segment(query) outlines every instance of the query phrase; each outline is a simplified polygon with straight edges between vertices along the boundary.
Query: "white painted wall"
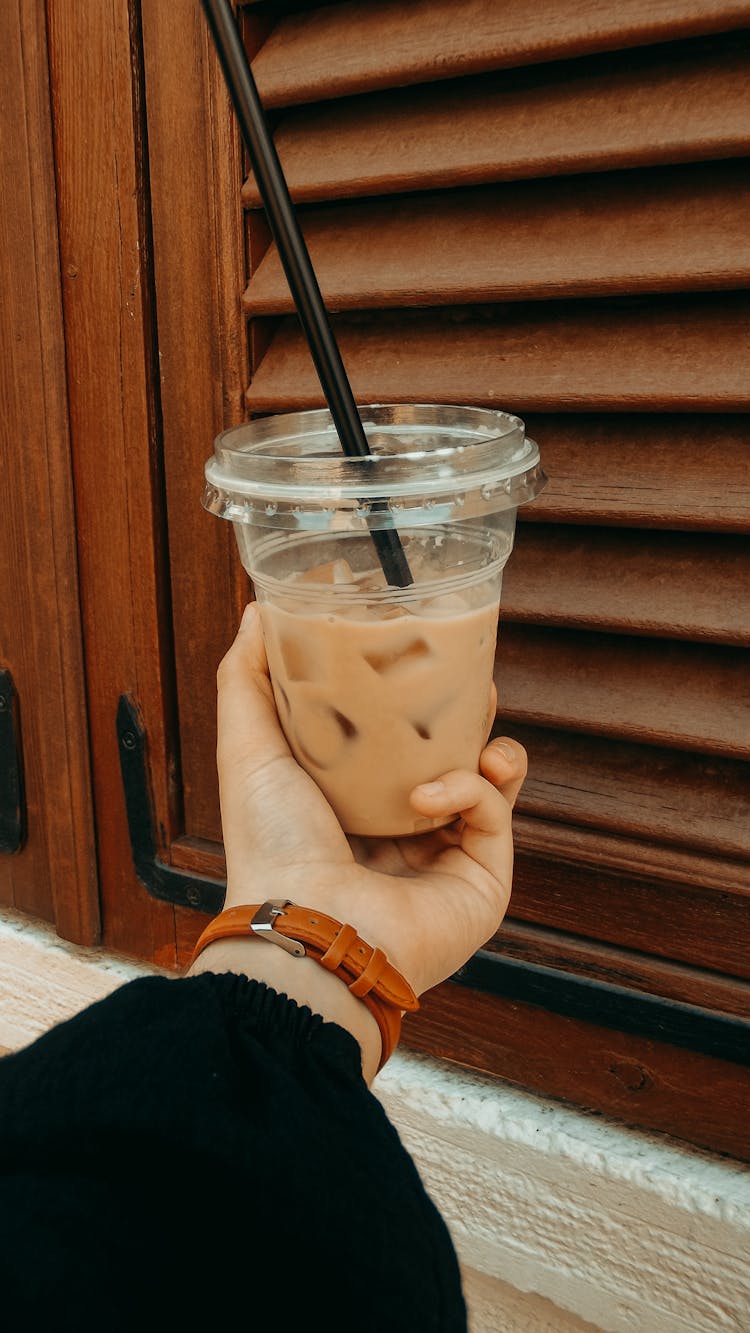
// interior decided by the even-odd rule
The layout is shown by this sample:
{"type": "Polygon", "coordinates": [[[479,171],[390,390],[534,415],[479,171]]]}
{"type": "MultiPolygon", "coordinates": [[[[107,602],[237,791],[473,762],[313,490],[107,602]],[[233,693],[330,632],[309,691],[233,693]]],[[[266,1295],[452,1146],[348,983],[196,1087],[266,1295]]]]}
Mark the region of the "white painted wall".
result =
{"type": "MultiPolygon", "coordinates": [[[[586,1328],[633,1333],[750,1333],[750,1171],[732,1160],[719,1158],[518,1092],[506,1084],[405,1052],[398,1052],[374,1085],[451,1229],[462,1262],[473,1333],[582,1333],[586,1328]]],[[[129,979],[154,970],[98,949],[81,949],[59,940],[49,927],[4,910],[0,914],[0,1046],[13,1050],[129,979]]]]}

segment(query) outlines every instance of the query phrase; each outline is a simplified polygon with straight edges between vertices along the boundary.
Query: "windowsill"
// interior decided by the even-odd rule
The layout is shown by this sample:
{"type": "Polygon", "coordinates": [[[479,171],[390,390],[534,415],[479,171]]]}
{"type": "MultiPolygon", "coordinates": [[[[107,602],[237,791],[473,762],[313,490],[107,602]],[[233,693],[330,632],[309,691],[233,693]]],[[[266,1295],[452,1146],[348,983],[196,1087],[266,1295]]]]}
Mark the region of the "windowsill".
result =
{"type": "Polygon", "coordinates": [[[525,1292],[537,1293],[600,1328],[617,1331],[648,1329],[648,1333],[714,1333],[718,1327],[745,1327],[750,1309],[747,1256],[750,1245],[750,1175],[744,1165],[516,1090],[506,1083],[410,1053],[402,1053],[381,1074],[374,1085],[447,1222],[463,1263],[525,1292]]]}

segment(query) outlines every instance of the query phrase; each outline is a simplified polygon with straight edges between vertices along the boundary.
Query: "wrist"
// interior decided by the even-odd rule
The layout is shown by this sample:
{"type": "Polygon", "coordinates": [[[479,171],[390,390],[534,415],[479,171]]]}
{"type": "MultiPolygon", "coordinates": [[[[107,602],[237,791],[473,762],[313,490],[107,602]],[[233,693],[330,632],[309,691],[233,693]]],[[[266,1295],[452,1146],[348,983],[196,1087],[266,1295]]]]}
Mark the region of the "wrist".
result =
{"type": "MultiPolygon", "coordinates": [[[[381,949],[418,994],[427,987],[419,985],[420,976],[415,977],[415,966],[401,956],[399,933],[383,929],[383,921],[388,919],[377,905],[377,896],[373,896],[370,873],[356,866],[350,867],[347,876],[338,883],[327,866],[321,876],[316,875],[316,866],[311,866],[301,875],[293,873],[283,875],[284,893],[294,902],[307,903],[332,918],[351,923],[368,943],[381,949]]],[[[247,874],[235,887],[232,877],[228,879],[223,911],[243,907],[249,902],[261,902],[276,894],[280,876],[277,870],[275,877],[260,875],[264,883],[259,887],[248,881],[247,874]]]]}
{"type": "Polygon", "coordinates": [[[381,1037],[375,1018],[339,978],[321,968],[314,959],[308,957],[296,958],[260,938],[234,937],[214,941],[206,946],[190,968],[188,975],[196,975],[202,972],[234,972],[265,983],[275,990],[350,1032],[360,1046],[363,1075],[369,1085],[377,1070],[381,1053],[381,1037]]]}

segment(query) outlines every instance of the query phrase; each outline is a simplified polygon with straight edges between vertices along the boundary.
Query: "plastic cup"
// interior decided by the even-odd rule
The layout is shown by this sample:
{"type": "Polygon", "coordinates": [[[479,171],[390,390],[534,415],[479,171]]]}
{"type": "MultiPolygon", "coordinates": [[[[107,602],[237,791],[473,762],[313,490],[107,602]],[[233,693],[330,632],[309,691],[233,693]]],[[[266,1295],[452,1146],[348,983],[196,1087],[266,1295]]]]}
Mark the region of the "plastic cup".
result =
{"type": "Polygon", "coordinates": [[[445,405],[375,405],[360,408],[371,455],[344,457],[328,410],[263,418],[220,434],[206,467],[205,508],[233,523],[242,563],[252,579],[260,609],[274,694],[282,726],[294,755],[324,793],[348,834],[396,836],[427,831],[445,821],[421,819],[408,801],[414,787],[454,768],[475,769],[492,724],[490,698],[503,570],[512,550],[517,508],[537,495],[545,483],[536,444],[526,437],[522,420],[500,411],[445,405]],[[372,531],[397,528],[415,582],[407,588],[388,586],[375,550],[372,531]]]}

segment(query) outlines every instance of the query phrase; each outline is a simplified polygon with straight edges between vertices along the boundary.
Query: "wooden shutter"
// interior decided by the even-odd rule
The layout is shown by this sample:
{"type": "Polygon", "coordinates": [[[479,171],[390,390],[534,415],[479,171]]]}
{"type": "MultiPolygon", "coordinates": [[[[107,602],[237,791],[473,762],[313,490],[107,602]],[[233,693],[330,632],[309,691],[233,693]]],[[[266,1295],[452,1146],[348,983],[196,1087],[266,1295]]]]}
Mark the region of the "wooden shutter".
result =
{"type": "MultiPolygon", "coordinates": [[[[588,0],[571,8],[546,0],[417,0],[413,4],[247,5],[256,78],[276,122],[276,140],[359,401],[443,401],[498,405],[523,415],[540,446],[550,488],[522,517],[504,593],[497,659],[498,727],[523,739],[531,765],[516,821],[518,860],[510,920],[464,978],[479,989],[470,1001],[457,985],[441,988],[408,1031],[414,1045],[490,1069],[531,1086],[740,1152],[738,1085],[748,1030],[728,1017],[750,1016],[750,583],[749,276],[747,148],[750,134],[748,4],[703,0],[588,0]],[[725,1092],[725,1116],[711,1117],[696,1091],[698,1050],[725,1092]]],[[[253,415],[316,406],[322,399],[251,177],[244,187],[250,265],[243,305],[250,322],[252,362],[246,406],[253,415]]]]}

